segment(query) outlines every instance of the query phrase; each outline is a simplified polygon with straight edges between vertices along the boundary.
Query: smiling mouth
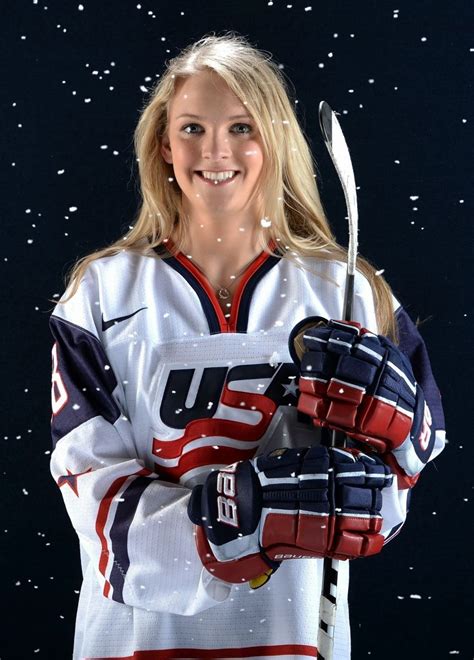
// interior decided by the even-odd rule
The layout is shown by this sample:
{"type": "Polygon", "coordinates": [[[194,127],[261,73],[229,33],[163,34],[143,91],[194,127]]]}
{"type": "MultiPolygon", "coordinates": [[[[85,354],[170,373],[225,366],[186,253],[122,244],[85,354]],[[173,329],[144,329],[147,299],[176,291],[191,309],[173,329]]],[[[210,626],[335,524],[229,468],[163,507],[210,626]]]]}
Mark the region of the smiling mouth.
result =
{"type": "Polygon", "coordinates": [[[216,187],[220,187],[232,183],[237,177],[240,173],[240,171],[234,171],[234,176],[219,180],[207,178],[203,176],[202,171],[196,171],[196,173],[203,182],[209,185],[216,187]]]}

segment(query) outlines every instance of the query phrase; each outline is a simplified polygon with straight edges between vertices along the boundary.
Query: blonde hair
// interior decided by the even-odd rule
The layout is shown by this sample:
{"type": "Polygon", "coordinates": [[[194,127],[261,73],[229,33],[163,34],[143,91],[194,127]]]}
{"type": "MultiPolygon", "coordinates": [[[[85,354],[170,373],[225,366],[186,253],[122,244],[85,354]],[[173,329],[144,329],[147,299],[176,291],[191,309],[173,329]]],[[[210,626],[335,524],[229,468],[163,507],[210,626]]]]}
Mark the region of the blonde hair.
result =
{"type": "MultiPolygon", "coordinates": [[[[128,233],[108,246],[79,259],[66,277],[66,284],[71,287],[69,296],[60,302],[65,302],[74,295],[87,268],[93,260],[113,255],[124,250],[136,251],[152,258],[160,258],[153,249],[172,236],[176,251],[182,250],[189,222],[183,213],[181,191],[174,177],[172,165],[165,162],[161,154],[162,139],[167,130],[170,105],[178,82],[203,70],[212,70],[220,76],[246,107],[256,124],[262,140],[264,164],[253,195],[263,201],[262,217],[271,220],[263,224],[259,239],[261,250],[281,257],[310,256],[322,259],[346,261],[348,251],[337,242],[331,230],[322,205],[316,183],[317,167],[290,100],[289,83],[269,53],[257,49],[242,36],[231,31],[219,36],[211,33],[188,46],[168,62],[165,72],[154,88],[141,113],[134,135],[134,144],[138,165],[142,201],[133,226],[128,233]],[[272,253],[267,245],[272,237],[279,248],[272,253]]],[[[357,269],[368,279],[373,291],[379,332],[398,341],[390,287],[367,260],[357,257],[357,269]]]]}

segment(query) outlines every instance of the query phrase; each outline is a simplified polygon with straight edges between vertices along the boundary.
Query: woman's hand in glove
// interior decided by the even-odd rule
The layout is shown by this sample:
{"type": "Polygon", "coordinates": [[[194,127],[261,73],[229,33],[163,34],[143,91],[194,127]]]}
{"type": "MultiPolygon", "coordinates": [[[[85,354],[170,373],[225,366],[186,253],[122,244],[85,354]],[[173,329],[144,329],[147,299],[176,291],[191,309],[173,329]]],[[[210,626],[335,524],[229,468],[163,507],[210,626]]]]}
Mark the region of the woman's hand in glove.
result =
{"type": "Polygon", "coordinates": [[[351,559],[377,553],[381,550],[384,539],[380,533],[381,525],[382,488],[392,484],[390,469],[378,458],[368,456],[356,449],[339,449],[317,446],[309,448],[276,449],[268,455],[236,463],[210,473],[203,485],[194,486],[188,506],[188,515],[196,525],[196,541],[199,554],[206,569],[222,580],[238,583],[273,573],[283,560],[331,556],[340,559],[351,559]]]}
{"type": "Polygon", "coordinates": [[[348,436],[368,445],[379,452],[397,475],[401,486],[410,488],[416,482],[417,476],[426,463],[432,451],[435,435],[431,428],[432,420],[422,389],[416,381],[409,360],[388,338],[371,332],[357,323],[324,319],[319,316],[299,323],[290,334],[289,347],[293,359],[300,370],[298,410],[310,416],[315,425],[342,431],[348,436]]]}

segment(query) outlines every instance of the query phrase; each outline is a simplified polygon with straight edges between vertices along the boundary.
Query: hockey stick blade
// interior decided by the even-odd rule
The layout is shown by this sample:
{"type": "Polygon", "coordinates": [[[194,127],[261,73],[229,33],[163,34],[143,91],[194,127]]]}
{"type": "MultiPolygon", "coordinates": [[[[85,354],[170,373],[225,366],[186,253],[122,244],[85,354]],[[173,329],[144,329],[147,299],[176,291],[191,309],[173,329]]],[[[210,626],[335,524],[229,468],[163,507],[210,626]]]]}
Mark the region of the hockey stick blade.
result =
{"type": "Polygon", "coordinates": [[[358,245],[358,213],[356,184],[349,150],[341,128],[335,113],[326,101],[321,101],[319,107],[319,120],[322,134],[327,148],[342,185],[346,203],[349,227],[349,234],[347,275],[344,305],[344,320],[350,320],[352,309],[354,278],[358,245]]]}

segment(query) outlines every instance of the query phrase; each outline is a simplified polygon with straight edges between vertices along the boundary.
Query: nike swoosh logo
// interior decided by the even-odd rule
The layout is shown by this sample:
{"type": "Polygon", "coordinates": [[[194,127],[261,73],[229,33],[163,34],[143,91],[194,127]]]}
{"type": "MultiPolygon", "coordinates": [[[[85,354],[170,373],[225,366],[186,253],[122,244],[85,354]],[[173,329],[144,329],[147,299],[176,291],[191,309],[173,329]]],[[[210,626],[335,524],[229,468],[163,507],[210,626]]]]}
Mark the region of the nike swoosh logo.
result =
{"type": "Polygon", "coordinates": [[[133,316],[144,309],[147,309],[147,307],[143,307],[130,314],[126,316],[120,317],[106,321],[105,322],[104,318],[102,314],[102,331],[104,331],[117,324],[132,317],[133,316]]]}

